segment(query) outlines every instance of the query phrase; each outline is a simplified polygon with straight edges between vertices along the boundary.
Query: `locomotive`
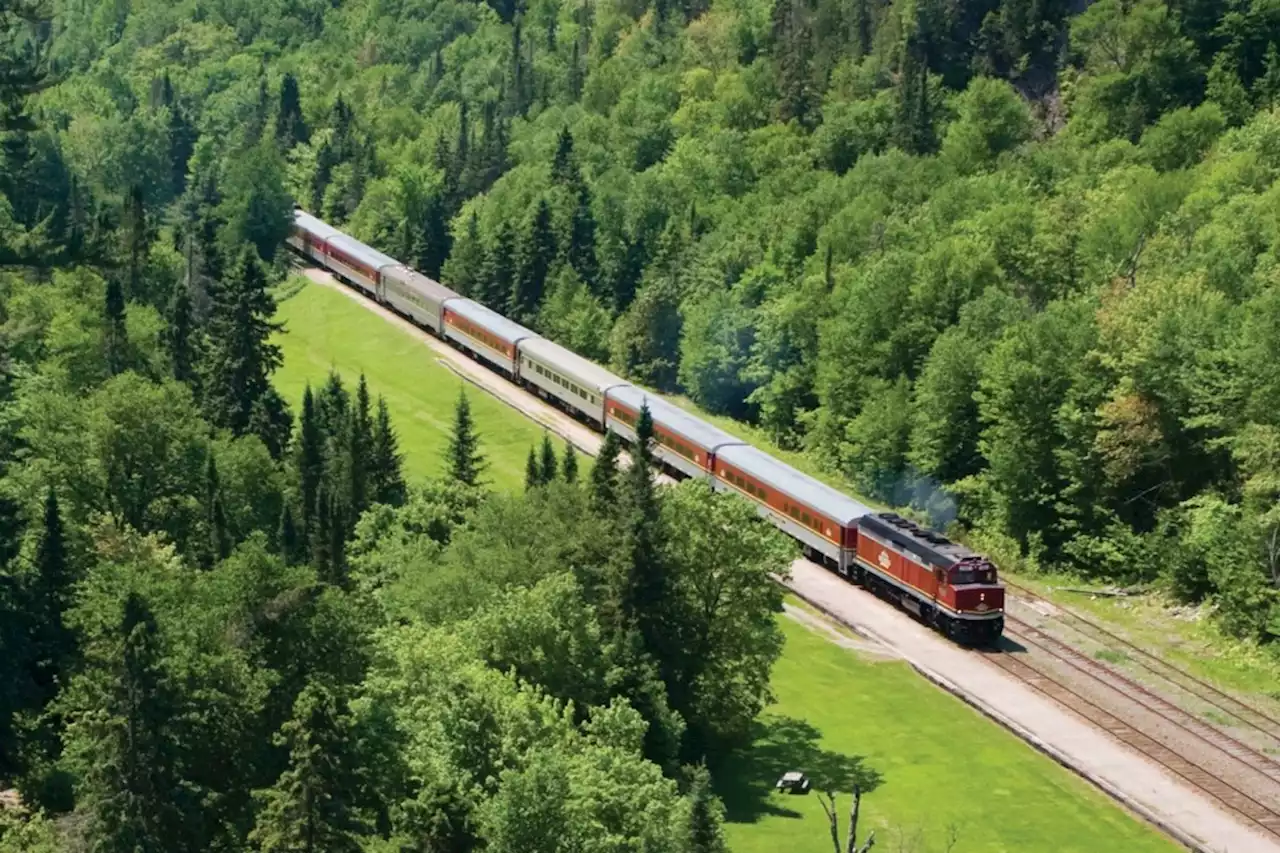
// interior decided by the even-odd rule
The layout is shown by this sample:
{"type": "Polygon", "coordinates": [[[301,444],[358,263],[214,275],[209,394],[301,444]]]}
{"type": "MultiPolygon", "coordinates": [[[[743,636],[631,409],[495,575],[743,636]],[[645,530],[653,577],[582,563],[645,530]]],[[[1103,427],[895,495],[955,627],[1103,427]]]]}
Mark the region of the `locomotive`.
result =
{"type": "Polygon", "coordinates": [[[304,258],[494,370],[598,430],[611,430],[631,443],[641,408],[648,408],[654,427],[654,457],[672,475],[707,479],[716,490],[737,493],[752,503],[760,514],[797,541],[808,558],[891,601],[954,640],[966,644],[989,644],[1003,632],[1004,590],[993,564],[985,557],[892,513],[881,513],[680,408],[368,246],[296,207],[288,245],[304,258]]]}

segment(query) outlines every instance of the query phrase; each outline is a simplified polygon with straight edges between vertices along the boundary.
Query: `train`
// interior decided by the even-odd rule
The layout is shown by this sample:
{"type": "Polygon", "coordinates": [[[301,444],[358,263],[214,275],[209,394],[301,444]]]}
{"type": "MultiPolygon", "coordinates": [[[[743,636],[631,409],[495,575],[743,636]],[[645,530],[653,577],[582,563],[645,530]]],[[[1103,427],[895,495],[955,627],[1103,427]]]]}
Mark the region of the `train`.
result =
{"type": "Polygon", "coordinates": [[[809,559],[892,602],[961,645],[994,645],[1004,627],[1004,586],[992,561],[964,546],[896,514],[873,509],[675,405],[346,234],[297,207],[287,243],[297,254],[496,372],[601,432],[611,430],[629,444],[636,440],[635,424],[646,406],[653,421],[655,461],[675,477],[706,479],[717,491],[737,493],[756,507],[759,514],[797,541],[809,559]]]}

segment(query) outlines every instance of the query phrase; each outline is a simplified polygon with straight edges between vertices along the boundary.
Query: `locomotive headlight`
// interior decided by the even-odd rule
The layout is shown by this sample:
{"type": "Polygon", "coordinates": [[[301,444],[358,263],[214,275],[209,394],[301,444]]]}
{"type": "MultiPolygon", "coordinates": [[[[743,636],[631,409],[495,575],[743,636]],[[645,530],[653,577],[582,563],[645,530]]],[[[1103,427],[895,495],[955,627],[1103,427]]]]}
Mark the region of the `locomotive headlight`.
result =
{"type": "Polygon", "coordinates": [[[985,592],[981,593],[980,594],[980,602],[985,602],[985,592]]]}

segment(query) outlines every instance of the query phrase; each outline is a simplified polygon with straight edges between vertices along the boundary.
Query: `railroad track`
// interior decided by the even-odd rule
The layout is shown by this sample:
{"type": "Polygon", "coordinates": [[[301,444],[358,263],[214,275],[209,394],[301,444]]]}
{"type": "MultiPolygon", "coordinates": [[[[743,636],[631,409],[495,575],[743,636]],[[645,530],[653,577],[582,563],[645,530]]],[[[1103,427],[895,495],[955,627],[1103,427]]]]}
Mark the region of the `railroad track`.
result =
{"type": "Polygon", "coordinates": [[[1053,608],[1054,614],[1074,630],[1103,644],[1120,650],[1142,667],[1246,728],[1263,735],[1280,750],[1280,719],[1233,696],[1177,666],[1159,658],[1095,622],[1044,597],[1023,586],[1006,580],[1006,586],[1017,591],[1019,597],[1032,602],[1043,602],[1053,608]]]}
{"type": "MultiPolygon", "coordinates": [[[[1066,684],[1058,677],[1007,651],[987,654],[987,659],[1018,679],[1111,734],[1119,740],[1162,766],[1272,837],[1280,840],[1280,811],[1260,801],[1237,785],[1201,767],[1066,684]]],[[[1280,781],[1280,765],[1231,737],[1199,721],[1141,686],[1016,618],[1006,615],[1006,633],[1038,648],[1067,665],[1124,694],[1173,725],[1204,741],[1221,752],[1276,781],[1280,781]]]]}
{"type": "Polygon", "coordinates": [[[1174,774],[1273,838],[1280,839],[1280,813],[1234,785],[1203,769],[1178,753],[1126,722],[1048,673],[1007,652],[992,652],[985,655],[986,659],[1044,695],[1076,713],[1174,774]]]}

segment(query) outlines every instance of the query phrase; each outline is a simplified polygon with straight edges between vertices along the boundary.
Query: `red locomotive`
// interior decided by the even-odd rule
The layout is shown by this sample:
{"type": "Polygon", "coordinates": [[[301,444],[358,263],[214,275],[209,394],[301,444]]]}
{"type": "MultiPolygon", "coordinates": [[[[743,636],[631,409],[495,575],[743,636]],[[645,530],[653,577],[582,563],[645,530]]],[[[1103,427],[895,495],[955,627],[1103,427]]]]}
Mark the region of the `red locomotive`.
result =
{"type": "Polygon", "coordinates": [[[998,581],[996,568],[988,559],[936,533],[922,528],[895,513],[868,514],[857,521],[858,529],[854,581],[892,600],[958,642],[983,644],[995,642],[1002,634],[1005,589],[998,581]]]}

